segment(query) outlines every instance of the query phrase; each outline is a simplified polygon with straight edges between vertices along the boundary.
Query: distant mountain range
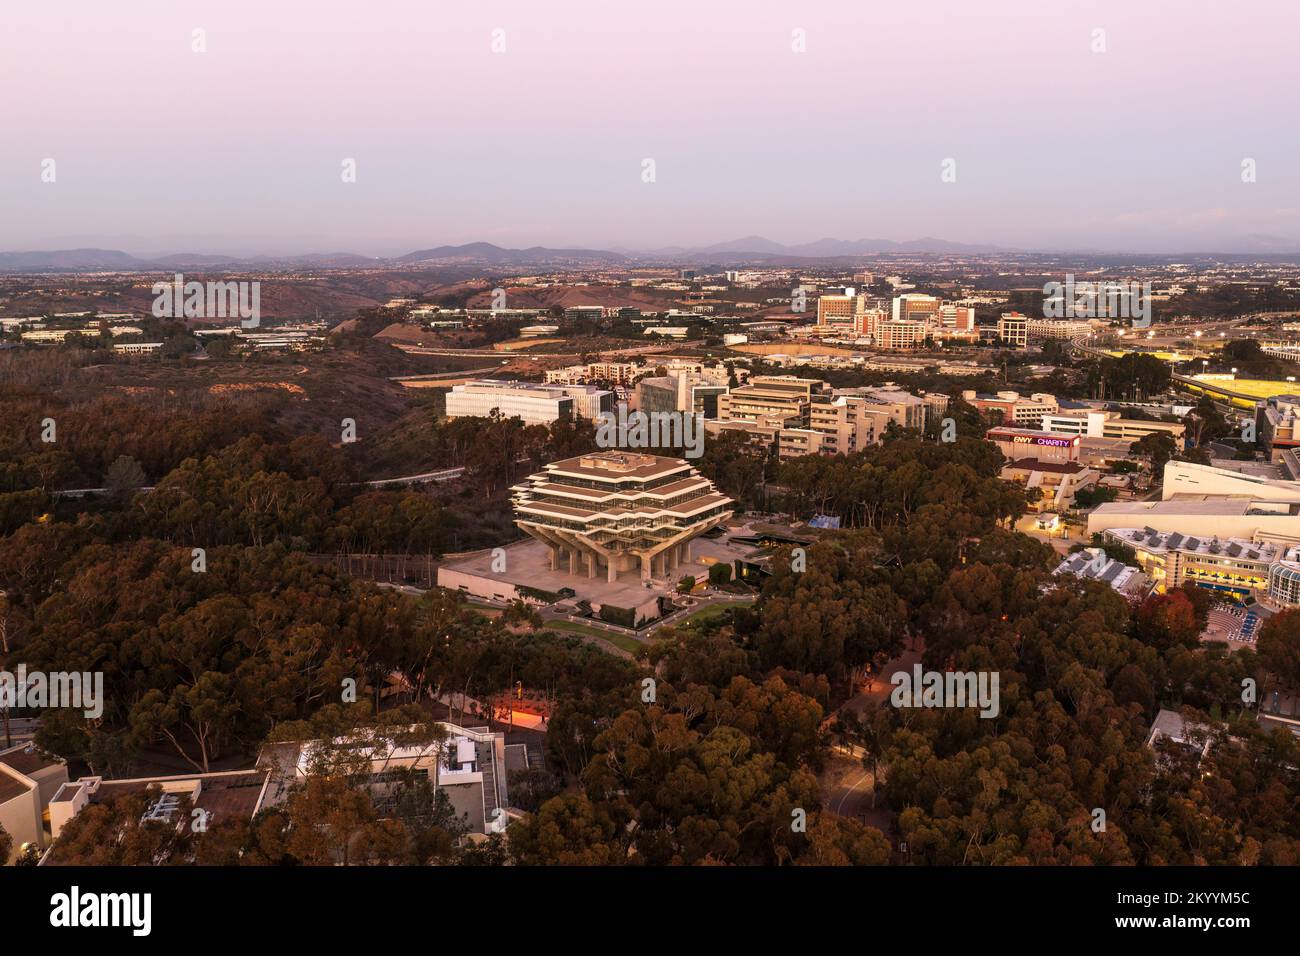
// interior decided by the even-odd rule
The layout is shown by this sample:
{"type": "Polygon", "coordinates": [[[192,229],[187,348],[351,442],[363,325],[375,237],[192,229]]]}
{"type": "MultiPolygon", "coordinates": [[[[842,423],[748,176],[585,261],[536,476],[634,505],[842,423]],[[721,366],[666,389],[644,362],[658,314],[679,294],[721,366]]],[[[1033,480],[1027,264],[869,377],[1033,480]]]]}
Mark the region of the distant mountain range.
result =
{"type": "Polygon", "coordinates": [[[922,239],[906,242],[867,239],[852,241],[828,238],[796,245],[784,245],[756,235],[703,247],[670,247],[648,250],[531,247],[522,249],[505,248],[486,242],[439,246],[385,258],[340,253],[244,257],[188,253],[177,253],[145,259],[119,250],[92,248],[21,252],[0,252],[0,272],[58,271],[142,271],[184,269],[206,269],[390,268],[475,264],[510,267],[524,267],[563,264],[629,264],[635,262],[656,262],[721,264],[849,257],[891,252],[984,253],[1007,251],[994,246],[957,243],[938,239],[922,239]]]}
{"type": "MultiPolygon", "coordinates": [[[[279,256],[240,257],[191,253],[177,253],[146,259],[118,250],[91,248],[21,252],[0,252],[0,272],[76,271],[268,270],[386,268],[401,269],[461,265],[517,267],[648,264],[719,265],[800,263],[809,260],[839,259],[894,253],[973,254],[1032,254],[1028,250],[927,238],[901,242],[881,239],[846,240],[829,238],[788,246],[760,236],[749,236],[703,247],[667,247],[649,250],[529,247],[522,249],[505,248],[486,242],[437,246],[393,257],[371,257],[342,252],[279,256]]],[[[1300,244],[1281,236],[1244,236],[1240,255],[1267,254],[1292,256],[1300,253],[1300,244]]],[[[1075,250],[1075,254],[1097,255],[1097,250],[1075,250]]]]}
{"type": "Polygon", "coordinates": [[[151,258],[142,258],[117,250],[81,248],[65,250],[18,252],[0,252],[0,272],[71,271],[151,271],[189,268],[211,270],[233,269],[320,268],[352,268],[384,265],[388,260],[345,253],[311,254],[292,256],[256,256],[243,258],[219,255],[180,253],[151,258]]]}

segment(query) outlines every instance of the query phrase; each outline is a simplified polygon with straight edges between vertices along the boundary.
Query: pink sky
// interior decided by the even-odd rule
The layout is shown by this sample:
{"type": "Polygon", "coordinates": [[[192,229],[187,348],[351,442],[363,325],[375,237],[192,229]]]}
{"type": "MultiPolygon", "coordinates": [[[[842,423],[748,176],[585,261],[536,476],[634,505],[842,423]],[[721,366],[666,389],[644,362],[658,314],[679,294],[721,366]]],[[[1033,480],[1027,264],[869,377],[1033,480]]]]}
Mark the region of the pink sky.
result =
{"type": "Polygon", "coordinates": [[[82,0],[7,7],[0,51],[6,95],[0,104],[0,249],[96,244],[137,251],[351,251],[382,254],[438,243],[486,240],[505,245],[702,245],[752,233],[791,243],[824,237],[913,239],[923,236],[1026,247],[1169,251],[1300,248],[1300,131],[1295,120],[1300,61],[1293,50],[1300,14],[1292,3],[1270,2],[1232,7],[1206,2],[735,2],[445,2],[82,0]],[[957,182],[940,182],[940,162],[956,159],[957,182]],[[206,29],[207,53],[191,52],[192,29],[206,29]],[[340,181],[341,161],[357,161],[357,183],[340,181]],[[1258,182],[1242,184],[1241,162],[1256,160],[1258,182]],[[656,182],[641,182],[642,159],[656,160],[656,182]],[[1094,28],[1105,29],[1106,53],[1090,51],[1094,28]],[[45,158],[56,160],[56,183],[40,181],[45,158]],[[794,29],[806,30],[806,53],[792,52],[794,29]],[[491,52],[496,28],[505,30],[505,53],[491,52]]]}

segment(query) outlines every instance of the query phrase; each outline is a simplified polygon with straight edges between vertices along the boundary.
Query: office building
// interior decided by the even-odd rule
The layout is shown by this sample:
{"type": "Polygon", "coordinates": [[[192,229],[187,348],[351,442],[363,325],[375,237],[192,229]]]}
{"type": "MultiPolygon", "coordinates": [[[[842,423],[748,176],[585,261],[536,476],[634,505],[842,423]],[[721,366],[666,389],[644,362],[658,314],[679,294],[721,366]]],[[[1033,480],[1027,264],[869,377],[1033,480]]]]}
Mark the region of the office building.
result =
{"type": "Polygon", "coordinates": [[[1175,532],[1200,539],[1232,537],[1255,541],[1300,542],[1300,502],[1239,497],[1180,495],[1169,500],[1112,502],[1099,505],[1088,514],[1088,534],[1099,533],[1115,528],[1147,528],[1159,532],[1175,532]]]}
{"type": "Polygon", "coordinates": [[[163,346],[163,342],[131,342],[129,343],[115,343],[113,346],[114,351],[120,354],[149,354],[159,352],[163,346]]]}
{"type": "MultiPolygon", "coordinates": [[[[1021,426],[1040,427],[1044,415],[1055,414],[1059,411],[1058,401],[1052,394],[1034,393],[1027,397],[1010,390],[998,392],[992,395],[967,390],[962,392],[962,399],[982,413],[995,412],[1001,416],[1003,424],[1021,426]]],[[[1044,430],[1055,431],[1049,428],[1044,430]]]]}
{"type": "Polygon", "coordinates": [[[567,307],[564,312],[564,318],[569,321],[599,321],[605,317],[605,308],[597,305],[579,305],[567,307]]]}
{"type": "Polygon", "coordinates": [[[1167,500],[1183,494],[1266,498],[1277,501],[1300,501],[1300,481],[1282,479],[1279,466],[1262,463],[1215,459],[1208,466],[1191,462],[1171,460],[1164,467],[1161,497],[1167,500]]]}
{"type": "Polygon", "coordinates": [[[1135,442],[1151,434],[1164,432],[1172,438],[1178,451],[1184,450],[1186,426],[1179,423],[1123,418],[1121,412],[1114,410],[1089,410],[1091,411],[1056,412],[1044,413],[1039,421],[1044,430],[1060,433],[1119,439],[1129,442],[1135,442]]]}
{"type": "Polygon", "coordinates": [[[1081,437],[1051,432],[1005,426],[991,428],[985,435],[986,440],[996,445],[1005,457],[1014,461],[1030,459],[1041,462],[1061,463],[1078,461],[1081,437]]]}
{"type": "Polygon", "coordinates": [[[1028,343],[1028,317],[1013,311],[1012,313],[1003,313],[998,320],[997,329],[997,336],[1003,343],[1015,347],[1026,347],[1028,343]]]}
{"type": "MultiPolygon", "coordinates": [[[[1250,597],[1261,597],[1269,591],[1271,570],[1291,549],[1280,543],[1254,541],[1249,538],[1202,536],[1147,528],[1121,528],[1106,529],[1104,537],[1133,548],[1139,565],[1151,578],[1160,592],[1177,589],[1187,582],[1215,592],[1227,599],[1243,601],[1250,597]]],[[[1279,570],[1279,589],[1285,589],[1286,568],[1279,570]]]]}
{"type": "Polygon", "coordinates": [[[563,393],[573,399],[573,412],[577,417],[595,421],[603,413],[613,411],[615,395],[612,391],[599,388],[593,385],[567,385],[559,386],[563,393]]]}
{"type": "Polygon", "coordinates": [[[873,337],[875,346],[884,351],[895,351],[915,349],[924,345],[929,333],[929,327],[926,322],[907,320],[895,320],[876,324],[873,337]]]}
{"type": "Polygon", "coordinates": [[[1071,341],[1085,338],[1094,330],[1089,322],[1080,320],[1067,320],[1037,319],[1029,318],[1026,325],[1027,341],[1037,341],[1060,340],[1071,341]]]}
{"type": "Polygon", "coordinates": [[[574,418],[577,401],[565,392],[565,387],[513,381],[478,380],[453,387],[446,395],[446,416],[451,419],[462,417],[489,417],[494,411],[504,418],[518,417],[526,424],[549,424],[562,417],[574,418]]]}
{"type": "Polygon", "coordinates": [[[795,427],[806,427],[808,421],[807,408],[814,397],[828,394],[830,390],[824,381],[793,376],[754,376],[746,385],[735,388],[718,398],[718,418],[724,420],[742,420],[771,425],[795,427]]]}
{"type": "Polygon", "coordinates": [[[896,322],[917,322],[927,326],[938,321],[942,303],[936,296],[914,293],[908,293],[893,297],[891,319],[896,322]]]}

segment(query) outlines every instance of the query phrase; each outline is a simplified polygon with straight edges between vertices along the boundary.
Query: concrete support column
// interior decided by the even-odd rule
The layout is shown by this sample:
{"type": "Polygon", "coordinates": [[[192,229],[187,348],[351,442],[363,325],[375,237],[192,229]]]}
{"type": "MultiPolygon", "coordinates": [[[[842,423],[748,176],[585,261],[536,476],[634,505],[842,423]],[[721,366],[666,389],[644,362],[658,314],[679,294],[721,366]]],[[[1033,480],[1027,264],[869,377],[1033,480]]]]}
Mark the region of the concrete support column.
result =
{"type": "Polygon", "coordinates": [[[640,568],[640,576],[643,581],[648,581],[652,576],[651,559],[646,555],[643,554],[639,556],[640,568]]]}
{"type": "Polygon", "coordinates": [[[592,578],[596,577],[596,559],[594,554],[590,552],[586,554],[586,558],[588,577],[592,578]]]}
{"type": "Polygon", "coordinates": [[[549,550],[550,564],[550,568],[552,571],[557,570],[559,562],[559,549],[553,546],[549,550]]]}
{"type": "Polygon", "coordinates": [[[607,560],[607,579],[608,583],[616,583],[618,570],[616,558],[612,554],[607,560]]]}

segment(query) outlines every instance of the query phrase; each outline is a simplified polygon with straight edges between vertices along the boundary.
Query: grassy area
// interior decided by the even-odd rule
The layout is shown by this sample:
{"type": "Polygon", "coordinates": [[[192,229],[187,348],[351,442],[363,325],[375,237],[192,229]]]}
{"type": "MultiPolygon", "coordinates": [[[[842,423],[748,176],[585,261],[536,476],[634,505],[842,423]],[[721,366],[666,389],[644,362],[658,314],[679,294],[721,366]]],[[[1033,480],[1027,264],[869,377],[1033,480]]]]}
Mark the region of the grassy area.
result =
{"type": "Polygon", "coordinates": [[[1263,399],[1276,395],[1300,393],[1300,383],[1277,380],[1237,379],[1201,379],[1197,377],[1195,384],[1175,383],[1185,390],[1195,393],[1202,392],[1230,402],[1233,406],[1250,409],[1254,408],[1255,399],[1263,399]],[[1246,398],[1224,395],[1223,390],[1235,392],[1252,397],[1246,398]]]}
{"type": "Polygon", "coordinates": [[[753,602],[739,601],[731,601],[712,604],[694,612],[679,623],[688,625],[700,622],[708,622],[718,618],[731,609],[744,606],[751,606],[753,602]]]}
{"type": "Polygon", "coordinates": [[[1204,353],[1191,350],[1171,352],[1167,351],[1123,350],[1107,350],[1107,354],[1117,358],[1127,354],[1143,354],[1150,355],[1163,361],[1175,362],[1185,362],[1203,357],[1204,353]]]}
{"type": "Polygon", "coordinates": [[[1206,382],[1210,385],[1220,385],[1227,389],[1260,398],[1267,398],[1276,395],[1295,393],[1300,387],[1296,382],[1272,380],[1239,379],[1206,382]]]}
{"type": "Polygon", "coordinates": [[[623,633],[603,630],[567,620],[554,620],[545,622],[543,630],[565,631],[600,638],[621,649],[633,654],[638,653],[645,645],[641,642],[623,633]]]}

